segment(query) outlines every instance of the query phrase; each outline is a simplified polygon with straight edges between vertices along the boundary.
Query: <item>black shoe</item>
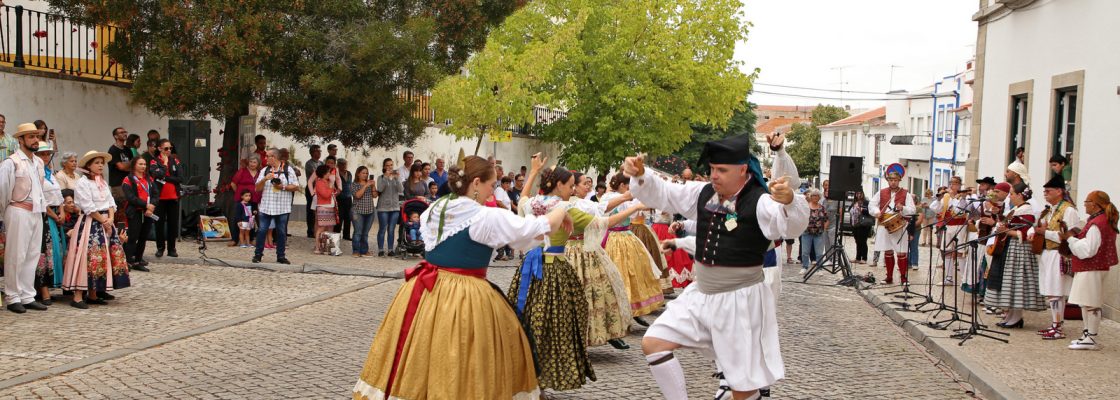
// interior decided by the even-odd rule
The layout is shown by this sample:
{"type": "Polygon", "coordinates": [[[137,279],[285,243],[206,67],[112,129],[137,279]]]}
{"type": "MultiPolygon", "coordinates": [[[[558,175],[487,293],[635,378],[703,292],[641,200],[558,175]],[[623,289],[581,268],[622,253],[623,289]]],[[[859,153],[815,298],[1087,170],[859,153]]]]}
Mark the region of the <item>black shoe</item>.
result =
{"type": "Polygon", "coordinates": [[[99,299],[101,298],[95,299],[88,298],[84,300],[86,303],[94,305],[105,305],[108,303],[103,299],[99,299]]]}
{"type": "Polygon", "coordinates": [[[53,305],[53,300],[49,298],[39,301],[44,305],[49,306],[53,305]]]}
{"type": "Polygon", "coordinates": [[[130,270],[132,270],[144,272],[150,272],[150,271],[147,267],[142,264],[138,263],[137,263],[130,266],[130,270]]]}
{"type": "Polygon", "coordinates": [[[1007,324],[1002,322],[996,323],[996,325],[1002,328],[1010,329],[1014,329],[1023,328],[1024,326],[1024,321],[1025,320],[1021,319],[1019,321],[1013,324],[1007,324]]]}
{"type": "Polygon", "coordinates": [[[638,317],[633,317],[633,320],[638,324],[644,327],[649,327],[649,323],[643,320],[642,318],[638,317]]]}
{"type": "Polygon", "coordinates": [[[177,258],[178,256],[177,251],[174,249],[169,249],[167,253],[168,256],[170,257],[177,258]]]}
{"type": "Polygon", "coordinates": [[[107,301],[114,300],[116,299],[114,295],[109,294],[108,292],[102,291],[97,293],[98,297],[107,301]]]}
{"type": "Polygon", "coordinates": [[[385,256],[385,252],[383,251],[379,251],[377,255],[379,257],[383,257],[385,256]]]}
{"type": "Polygon", "coordinates": [[[160,258],[162,258],[164,254],[164,249],[160,248],[159,250],[158,248],[155,254],[155,257],[160,258]]]}
{"type": "Polygon", "coordinates": [[[90,307],[83,301],[79,302],[72,300],[71,299],[70,305],[75,308],[82,309],[87,309],[90,307]]]}
{"type": "Polygon", "coordinates": [[[620,350],[625,350],[630,349],[630,346],[621,339],[611,339],[607,342],[614,348],[620,350]]]}
{"type": "Polygon", "coordinates": [[[15,313],[20,314],[26,313],[26,309],[23,304],[17,303],[12,303],[14,304],[9,304],[7,307],[8,310],[15,313]]]}
{"type": "Polygon", "coordinates": [[[22,305],[27,309],[40,311],[44,311],[49,310],[47,306],[39,302],[35,301],[33,301],[33,302],[22,305]]]}
{"type": "Polygon", "coordinates": [[[279,264],[289,265],[291,264],[289,260],[285,258],[278,258],[276,262],[279,264]]]}
{"type": "Polygon", "coordinates": [[[149,262],[142,260],[138,262],[138,265],[145,267],[149,266],[149,262]]]}
{"type": "Polygon", "coordinates": [[[759,391],[760,397],[771,397],[770,388],[760,388],[759,391]]]}
{"type": "Polygon", "coordinates": [[[388,257],[394,257],[395,255],[394,251],[390,251],[387,253],[388,257]]]}
{"type": "Polygon", "coordinates": [[[342,240],[347,241],[352,241],[352,238],[348,237],[343,237],[342,240]]]}
{"type": "Polygon", "coordinates": [[[262,259],[262,256],[256,255],[252,257],[252,263],[260,263],[262,259]]]}

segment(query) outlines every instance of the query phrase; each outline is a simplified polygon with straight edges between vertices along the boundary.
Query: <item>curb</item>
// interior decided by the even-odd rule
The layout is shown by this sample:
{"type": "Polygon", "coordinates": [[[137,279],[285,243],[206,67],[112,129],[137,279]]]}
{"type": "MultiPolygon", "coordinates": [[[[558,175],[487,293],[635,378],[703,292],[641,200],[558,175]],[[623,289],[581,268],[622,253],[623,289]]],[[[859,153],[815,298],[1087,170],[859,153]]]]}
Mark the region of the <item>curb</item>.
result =
{"type": "Polygon", "coordinates": [[[861,283],[856,291],[871,305],[877,309],[910,335],[916,342],[922,345],[932,354],[958,374],[973,387],[976,393],[986,399],[1007,400],[1019,400],[1024,399],[1021,395],[999,380],[988,370],[978,365],[960,350],[955,340],[936,340],[932,337],[917,323],[904,317],[897,309],[889,306],[890,300],[883,300],[879,294],[870,292],[873,286],[861,283]]]}
{"type": "Polygon", "coordinates": [[[274,263],[252,263],[247,261],[233,260],[225,260],[216,258],[182,257],[174,258],[165,257],[157,259],[159,264],[189,265],[198,265],[252,269],[291,273],[323,273],[337,275],[397,279],[404,279],[404,271],[380,271],[349,267],[315,264],[295,264],[289,265],[274,263]]]}

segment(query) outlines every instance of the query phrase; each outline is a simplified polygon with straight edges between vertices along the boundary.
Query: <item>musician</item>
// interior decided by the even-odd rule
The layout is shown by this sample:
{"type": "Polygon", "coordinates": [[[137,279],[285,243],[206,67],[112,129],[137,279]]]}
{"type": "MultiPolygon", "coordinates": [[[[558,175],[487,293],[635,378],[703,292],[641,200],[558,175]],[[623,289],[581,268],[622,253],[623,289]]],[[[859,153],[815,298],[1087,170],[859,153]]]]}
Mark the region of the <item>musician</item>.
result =
{"type": "Polygon", "coordinates": [[[887,272],[883,284],[892,284],[896,258],[901,282],[907,285],[908,247],[907,233],[904,227],[891,233],[883,223],[896,215],[900,218],[916,214],[916,208],[912,198],[905,189],[900,188],[899,185],[905,173],[905,169],[900,165],[896,163],[887,167],[886,179],[889,187],[880,190],[878,194],[870,198],[869,211],[872,216],[878,218],[880,223],[876,229],[875,250],[884,252],[885,263],[887,272]]]}
{"type": "Polygon", "coordinates": [[[1085,209],[1090,215],[1084,229],[1075,235],[1071,231],[1061,236],[1068,242],[1073,257],[1072,264],[1074,275],[1070,300],[1081,306],[1085,326],[1082,337],[1072,342],[1069,348],[1076,350],[1097,350],[1097,342],[1095,338],[1098,334],[1102,315],[1103,293],[1102,288],[1109,269],[1118,263],[1118,258],[1116,245],[1117,225],[1120,215],[1106,192],[1094,191],[1087,196],[1084,203],[1085,209]]]}
{"type": "MultiPolygon", "coordinates": [[[[1062,329],[1066,299],[1070,294],[1073,272],[1070,258],[1062,255],[1059,251],[1061,240],[1061,232],[1068,228],[1080,227],[1081,223],[1080,217],[1073,203],[1065,200],[1065,182],[1060,176],[1056,176],[1044,185],[1044,196],[1047,203],[1037,225],[1031,230],[1034,236],[1043,235],[1045,243],[1039,261],[1039,283],[1040,293],[1045,296],[1051,312],[1052,320],[1051,327],[1038,331],[1046,341],[1066,338],[1062,329]]],[[[1031,240],[1037,240],[1032,236],[1031,240]]]]}
{"type": "Polygon", "coordinates": [[[962,179],[958,176],[953,176],[950,180],[949,188],[939,199],[932,202],[930,206],[939,216],[939,223],[938,228],[944,233],[940,247],[942,251],[944,270],[944,279],[938,286],[954,285],[956,272],[965,258],[965,252],[958,247],[967,242],[968,238],[969,200],[969,192],[962,189],[962,179]]]}
{"type": "MultiPolygon", "coordinates": [[[[1004,203],[1012,189],[1010,184],[1006,182],[1000,182],[987,192],[985,201],[981,203],[979,216],[976,222],[978,230],[977,237],[987,237],[992,233],[994,228],[1003,218],[1004,203]]],[[[978,284],[970,286],[970,291],[982,297],[986,294],[988,269],[991,264],[992,254],[986,251],[981,254],[981,259],[978,284]]],[[[994,245],[996,238],[989,238],[986,242],[986,248],[994,245]]],[[[989,177],[983,180],[991,179],[995,180],[989,177]]],[[[982,183],[981,188],[985,188],[982,183]]]]}

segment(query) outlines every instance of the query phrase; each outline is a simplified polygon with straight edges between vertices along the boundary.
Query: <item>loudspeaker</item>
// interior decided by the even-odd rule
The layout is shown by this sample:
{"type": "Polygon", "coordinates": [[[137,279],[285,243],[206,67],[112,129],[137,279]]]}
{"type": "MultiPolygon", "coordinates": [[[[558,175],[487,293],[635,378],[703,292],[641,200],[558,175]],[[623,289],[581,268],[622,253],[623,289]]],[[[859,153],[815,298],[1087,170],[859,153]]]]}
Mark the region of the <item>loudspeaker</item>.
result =
{"type": "Polygon", "coordinates": [[[829,174],[829,193],[825,194],[829,200],[845,200],[847,192],[853,192],[862,190],[861,177],[862,179],[862,157],[838,156],[831,156],[829,174]]]}

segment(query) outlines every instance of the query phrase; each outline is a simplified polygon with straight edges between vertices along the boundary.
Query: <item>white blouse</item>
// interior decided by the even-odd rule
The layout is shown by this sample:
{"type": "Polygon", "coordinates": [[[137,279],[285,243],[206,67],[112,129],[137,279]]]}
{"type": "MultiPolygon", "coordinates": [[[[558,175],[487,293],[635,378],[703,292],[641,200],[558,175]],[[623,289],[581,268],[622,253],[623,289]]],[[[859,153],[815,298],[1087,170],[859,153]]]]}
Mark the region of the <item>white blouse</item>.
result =
{"type": "Polygon", "coordinates": [[[85,176],[80,177],[75,186],[75,204],[85,213],[105,211],[115,208],[115,202],[111,194],[110,189],[107,183],[103,181],[103,186],[99,188],[97,183],[85,176]]]}
{"type": "Polygon", "coordinates": [[[432,204],[421,216],[421,235],[427,251],[431,251],[442,241],[465,229],[474,241],[496,249],[507,245],[518,250],[528,250],[540,244],[541,240],[550,232],[551,228],[546,217],[521,217],[505,209],[485,207],[473,200],[465,198],[457,198],[453,200],[443,198],[432,204]],[[441,234],[440,219],[442,212],[444,220],[441,234]]]}
{"type": "Polygon", "coordinates": [[[44,198],[47,206],[52,207],[62,206],[64,200],[62,193],[62,189],[58,181],[57,176],[52,174],[51,179],[44,179],[43,192],[44,190],[44,198]]]}

